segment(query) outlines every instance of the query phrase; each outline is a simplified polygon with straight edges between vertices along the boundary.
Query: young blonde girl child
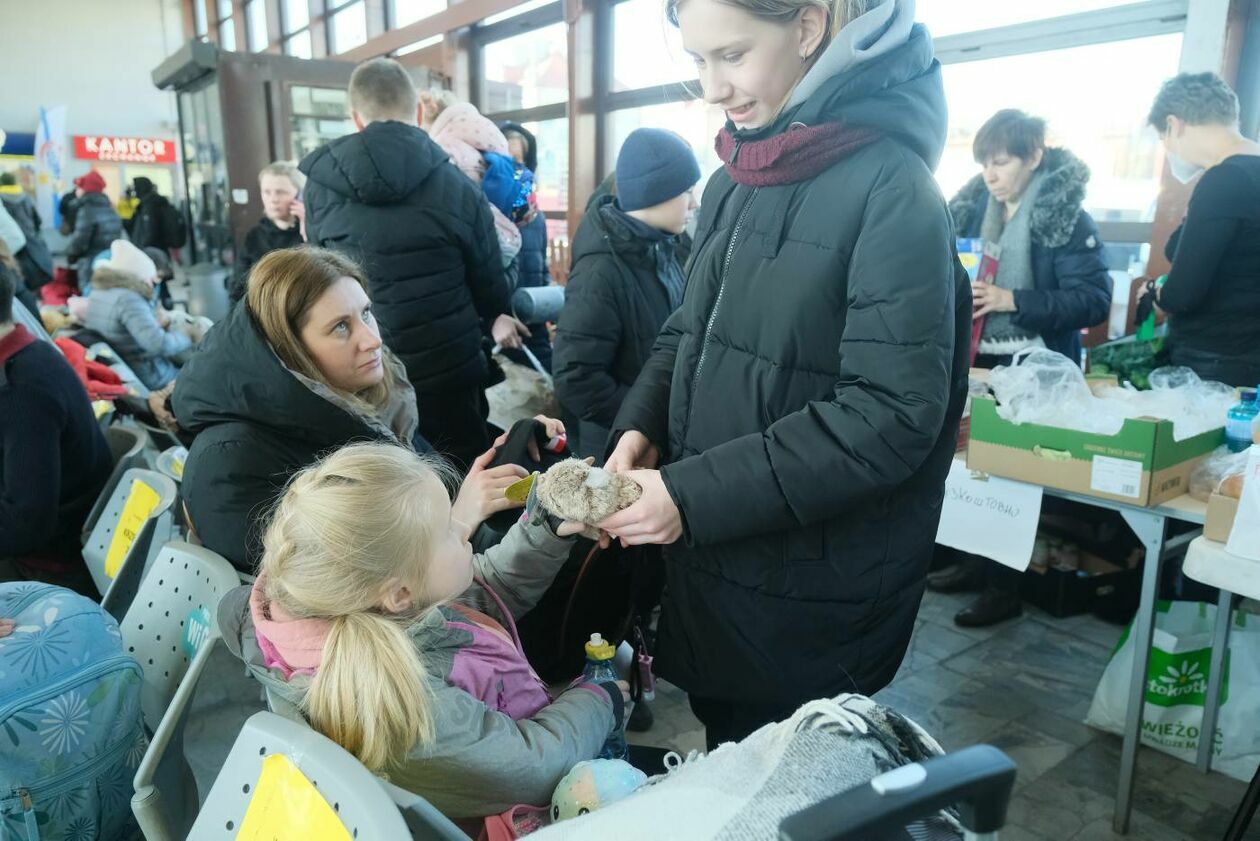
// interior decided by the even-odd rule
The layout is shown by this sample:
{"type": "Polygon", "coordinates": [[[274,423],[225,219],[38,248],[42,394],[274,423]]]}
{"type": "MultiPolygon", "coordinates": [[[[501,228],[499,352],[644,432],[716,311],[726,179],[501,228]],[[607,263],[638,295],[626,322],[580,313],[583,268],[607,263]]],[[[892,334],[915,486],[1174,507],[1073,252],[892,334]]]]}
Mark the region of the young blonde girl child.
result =
{"type": "Polygon", "coordinates": [[[577,684],[553,699],[529,665],[517,639],[514,620],[534,605],[566,558],[580,524],[556,522],[533,501],[501,543],[483,555],[473,556],[467,526],[452,517],[446,467],[395,445],[374,443],[349,445],[294,476],[266,530],[260,573],[254,585],[230,593],[220,606],[220,623],[229,645],[266,688],[273,709],[298,711],[308,722],[393,783],[420,794],[453,819],[498,815],[516,804],[546,805],[559,779],[578,761],[594,758],[623,715],[624,684],[577,684]]]}

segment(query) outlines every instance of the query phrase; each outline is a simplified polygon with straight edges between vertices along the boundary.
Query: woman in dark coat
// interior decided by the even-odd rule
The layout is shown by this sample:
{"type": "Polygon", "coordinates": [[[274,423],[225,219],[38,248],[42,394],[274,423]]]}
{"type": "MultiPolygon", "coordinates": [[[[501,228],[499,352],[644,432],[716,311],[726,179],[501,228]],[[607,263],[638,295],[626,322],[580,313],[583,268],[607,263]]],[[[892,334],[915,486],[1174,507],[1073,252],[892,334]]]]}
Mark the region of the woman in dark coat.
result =
{"type": "Polygon", "coordinates": [[[1002,242],[995,284],[973,283],[975,317],[985,319],[976,367],[989,368],[1008,363],[1014,353],[1041,345],[1081,363],[1081,331],[1107,320],[1113,294],[1096,222],[1082,207],[1089,176],[1088,167],[1067,149],[1045,147],[1045,121],[1016,110],[1003,110],[990,119],[978,132],[973,145],[976,161],[985,168],[949,202],[958,236],[1002,242]]]}
{"type": "Polygon", "coordinates": [[[640,501],[601,525],[627,544],[669,543],[656,663],[662,675],[686,689],[711,745],[739,738],[811,699],[847,691],[872,694],[892,680],[906,651],[920,602],[966,390],[971,301],[944,200],[931,174],[945,143],[946,111],[939,64],[908,0],[825,2],[806,0],[679,0],[668,5],[697,64],[706,101],[724,108],[729,121],[717,140],[724,167],[710,179],[702,201],[683,304],[668,322],[614,425],[621,436],[608,464],[631,474],[645,489],[640,501]]]}
{"type": "MultiPolygon", "coordinates": [[[[323,454],[355,441],[388,441],[423,452],[431,448],[419,434],[416,397],[402,364],[381,342],[362,269],[336,252],[305,247],[271,252],[253,269],[261,281],[251,286],[246,299],[208,333],[200,349],[182,370],[171,399],[178,425],[195,435],[185,466],[182,491],[192,525],[202,543],[246,572],[254,572],[260,552],[261,523],[292,474],[316,461],[323,454]]],[[[513,465],[486,470],[484,455],[465,480],[455,506],[455,516],[474,527],[490,514],[514,506],[502,492],[525,472],[513,465]]]]}
{"type": "Polygon", "coordinates": [[[90,290],[93,258],[110,248],[114,240],[123,237],[122,221],[107,195],[103,192],[106,186],[103,177],[94,170],[75,180],[76,196],[73,231],[66,246],[66,257],[77,270],[78,285],[85,296],[90,290]]]}
{"type": "MultiPolygon", "coordinates": [[[[1080,331],[1107,320],[1113,293],[1095,221],[1081,208],[1090,172],[1084,163],[1066,149],[1045,147],[1045,121],[1014,109],[997,112],[977,133],[973,146],[975,160],[985,168],[949,203],[959,237],[981,237],[997,259],[995,283],[975,282],[972,287],[976,319],[984,318],[975,367],[988,368],[1009,364],[1014,354],[1036,347],[1045,347],[1081,363],[1080,331]]],[[[980,596],[955,616],[956,624],[966,627],[987,626],[1020,615],[1021,573],[998,563],[967,555],[958,564],[929,575],[929,587],[941,593],[980,589],[980,596]]]]}

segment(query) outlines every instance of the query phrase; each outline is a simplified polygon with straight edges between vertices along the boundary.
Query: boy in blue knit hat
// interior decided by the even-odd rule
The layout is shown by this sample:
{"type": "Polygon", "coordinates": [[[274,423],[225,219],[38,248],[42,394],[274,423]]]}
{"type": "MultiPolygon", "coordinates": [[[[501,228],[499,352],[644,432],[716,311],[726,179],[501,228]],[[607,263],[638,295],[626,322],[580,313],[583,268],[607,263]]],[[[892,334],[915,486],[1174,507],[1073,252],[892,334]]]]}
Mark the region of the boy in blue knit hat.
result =
{"type": "Polygon", "coordinates": [[[565,415],[571,447],[583,456],[592,456],[602,463],[608,433],[624,397],[648,358],[661,326],[683,300],[684,272],[677,255],[679,239],[697,205],[694,190],[701,174],[695,155],[685,141],[671,131],[641,127],[630,134],[622,146],[616,164],[616,196],[606,195],[592,203],[573,238],[565,305],[558,320],[553,363],[556,393],[565,415]]]}

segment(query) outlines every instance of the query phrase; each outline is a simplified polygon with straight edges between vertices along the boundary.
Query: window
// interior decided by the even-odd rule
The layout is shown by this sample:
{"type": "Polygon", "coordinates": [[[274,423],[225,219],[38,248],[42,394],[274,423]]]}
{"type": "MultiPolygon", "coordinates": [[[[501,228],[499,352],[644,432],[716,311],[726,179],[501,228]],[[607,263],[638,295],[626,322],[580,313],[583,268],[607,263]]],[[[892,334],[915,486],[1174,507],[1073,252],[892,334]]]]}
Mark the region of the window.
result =
{"type": "Polygon", "coordinates": [[[535,136],[538,161],[536,176],[536,193],[539,210],[562,212],[567,209],[569,168],[568,123],[566,118],[542,121],[526,122],[520,124],[535,136]]]}
{"type": "Polygon", "coordinates": [[[697,72],[693,61],[683,48],[679,30],[667,21],[660,0],[627,0],[616,5],[613,12],[614,58],[612,91],[633,90],[650,86],[697,79],[697,72]]]}
{"type": "Polygon", "coordinates": [[[229,51],[236,51],[235,30],[233,18],[229,17],[221,20],[218,26],[219,38],[219,45],[222,50],[229,51]]]}
{"type": "Polygon", "coordinates": [[[714,149],[714,139],[726,121],[722,111],[699,100],[690,100],[615,111],[610,115],[609,147],[607,158],[609,171],[613,169],[621,146],[632,131],[642,127],[669,129],[682,136],[691,146],[696,155],[702,173],[700,186],[696,194],[698,200],[708,177],[722,164],[714,149]]]}
{"type": "Polygon", "coordinates": [[[333,52],[341,53],[359,46],[366,42],[367,36],[366,3],[360,0],[343,8],[332,16],[333,52]]]}
{"type": "Polygon", "coordinates": [[[1053,3],[1012,2],[1012,0],[920,0],[916,5],[916,19],[927,26],[933,37],[937,37],[1000,27],[1130,4],[1137,0],[1057,0],[1053,3]]]}
{"type": "MultiPolygon", "coordinates": [[[[309,25],[309,13],[308,0],[283,0],[283,11],[282,20],[285,34],[293,33],[309,25]]],[[[309,38],[308,41],[308,55],[303,57],[309,57],[309,38]]]]}
{"type": "Polygon", "coordinates": [[[567,43],[565,25],[559,23],[487,44],[483,51],[484,94],[482,99],[483,111],[490,112],[517,110],[568,101],[567,43]]]}
{"type": "Polygon", "coordinates": [[[266,0],[250,0],[246,7],[246,14],[249,48],[253,52],[265,51],[269,45],[269,35],[267,25],[266,0]]]}
{"type": "Polygon", "coordinates": [[[557,0],[528,0],[508,10],[491,16],[484,19],[481,23],[482,26],[489,26],[546,6],[550,5],[557,0]]]}
{"type": "Polygon", "coordinates": [[[444,36],[440,34],[413,43],[397,50],[394,55],[400,56],[415,52],[439,44],[444,40],[444,36]]]}
{"type": "Polygon", "coordinates": [[[977,130],[998,109],[1018,106],[1048,121],[1048,144],[1068,148],[1090,167],[1091,175],[1085,205],[1097,221],[1150,221],[1157,196],[1162,159],[1156,134],[1144,125],[1149,106],[1163,80],[1177,73],[1183,35],[1174,34],[944,66],[943,71],[951,119],[946,151],[936,174],[947,199],[979,171],[970,150],[977,130]]]}
{"type": "Polygon", "coordinates": [[[199,38],[207,36],[208,30],[208,23],[205,5],[205,0],[193,0],[196,33],[199,38]]]}
{"type": "Polygon", "coordinates": [[[345,89],[314,87],[302,85],[290,87],[291,120],[291,157],[298,160],[330,141],[354,132],[354,127],[348,116],[348,94],[345,89]]]}
{"type": "Polygon", "coordinates": [[[392,24],[395,27],[401,27],[431,16],[445,10],[447,6],[446,0],[394,0],[392,24]]]}
{"type": "Polygon", "coordinates": [[[312,58],[313,54],[310,34],[307,29],[294,35],[284,42],[284,51],[286,55],[295,57],[308,59],[312,58]]]}

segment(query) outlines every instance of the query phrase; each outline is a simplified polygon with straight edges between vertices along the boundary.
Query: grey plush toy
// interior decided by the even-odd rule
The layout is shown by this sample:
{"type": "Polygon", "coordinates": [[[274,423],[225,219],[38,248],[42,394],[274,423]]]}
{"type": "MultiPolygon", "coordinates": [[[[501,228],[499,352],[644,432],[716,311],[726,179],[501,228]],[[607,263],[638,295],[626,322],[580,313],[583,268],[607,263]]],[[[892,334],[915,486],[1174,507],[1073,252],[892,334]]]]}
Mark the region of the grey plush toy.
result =
{"type": "Polygon", "coordinates": [[[611,473],[579,459],[568,459],[554,465],[538,479],[538,497],[549,513],[564,519],[595,526],[612,515],[636,502],[642,494],[642,487],[627,475],[611,473]]]}

